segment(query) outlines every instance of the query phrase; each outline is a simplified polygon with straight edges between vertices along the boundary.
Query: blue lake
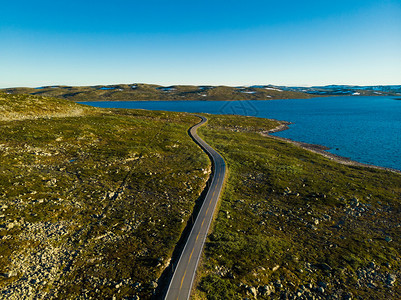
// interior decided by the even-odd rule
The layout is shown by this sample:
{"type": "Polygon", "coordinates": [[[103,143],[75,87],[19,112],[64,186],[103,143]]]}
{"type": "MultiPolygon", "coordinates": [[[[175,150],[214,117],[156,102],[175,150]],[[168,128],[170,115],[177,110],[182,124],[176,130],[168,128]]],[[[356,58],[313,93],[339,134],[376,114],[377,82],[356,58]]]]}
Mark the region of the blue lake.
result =
{"type": "Polygon", "coordinates": [[[275,135],[303,142],[323,145],[330,148],[329,152],[361,162],[401,170],[401,100],[397,100],[397,97],[351,97],[331,97],[308,99],[300,99],[257,101],[121,101],[99,102],[79,102],[97,107],[120,108],[131,108],[140,109],[221,114],[234,114],[247,115],[288,121],[293,123],[288,130],[277,133],[275,135]]]}

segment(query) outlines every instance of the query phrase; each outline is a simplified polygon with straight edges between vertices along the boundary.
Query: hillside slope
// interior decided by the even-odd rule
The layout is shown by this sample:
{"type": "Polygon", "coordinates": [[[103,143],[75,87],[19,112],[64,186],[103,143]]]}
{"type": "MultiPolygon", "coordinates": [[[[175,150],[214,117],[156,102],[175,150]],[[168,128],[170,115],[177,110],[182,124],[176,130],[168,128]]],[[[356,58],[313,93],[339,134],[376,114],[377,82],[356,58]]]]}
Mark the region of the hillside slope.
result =
{"type": "Polygon", "coordinates": [[[0,121],[9,121],[33,119],[41,118],[62,117],[82,116],[93,113],[95,113],[99,110],[75,103],[74,102],[31,95],[27,95],[21,94],[11,95],[3,93],[0,93],[0,121]]]}
{"type": "Polygon", "coordinates": [[[268,120],[237,116],[220,116],[208,115],[208,125],[199,130],[201,137],[224,156],[229,169],[229,177],[214,229],[208,239],[203,261],[203,268],[199,273],[199,281],[196,299],[372,299],[401,299],[401,238],[400,234],[401,212],[401,174],[364,167],[342,165],[319,155],[282,141],[260,135],[273,124],[268,120]]]}
{"type": "Polygon", "coordinates": [[[3,89],[4,92],[12,94],[27,94],[54,97],[76,101],[111,101],[120,100],[124,101],[135,100],[261,100],[278,99],[301,98],[310,98],[315,96],[296,91],[284,91],[277,88],[259,87],[239,87],[217,86],[189,86],[179,85],[166,87],[148,84],[133,84],[129,85],[123,84],[117,85],[76,87],[62,86],[35,88],[13,88],[3,89]]]}
{"type": "Polygon", "coordinates": [[[157,286],[157,280],[166,266],[207,180],[210,163],[207,157],[187,134],[187,129],[200,120],[189,114],[101,109],[88,107],[64,100],[27,95],[12,95],[0,94],[0,245],[0,299],[40,299],[44,298],[78,299],[89,298],[100,299],[132,297],[150,298],[157,286]]]}

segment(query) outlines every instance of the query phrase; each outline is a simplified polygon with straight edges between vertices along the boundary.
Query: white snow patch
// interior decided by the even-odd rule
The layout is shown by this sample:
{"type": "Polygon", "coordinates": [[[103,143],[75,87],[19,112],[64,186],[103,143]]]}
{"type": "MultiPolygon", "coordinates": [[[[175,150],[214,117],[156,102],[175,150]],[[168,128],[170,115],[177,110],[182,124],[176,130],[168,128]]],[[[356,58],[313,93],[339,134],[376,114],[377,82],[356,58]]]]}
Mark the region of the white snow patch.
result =
{"type": "Polygon", "coordinates": [[[282,92],[284,91],[276,88],[267,87],[264,89],[268,90],[272,90],[282,92]]]}
{"type": "Polygon", "coordinates": [[[253,91],[241,91],[243,93],[250,94],[254,94],[257,92],[253,91]]]}
{"type": "Polygon", "coordinates": [[[357,96],[361,94],[358,92],[356,92],[351,95],[357,96]]]}

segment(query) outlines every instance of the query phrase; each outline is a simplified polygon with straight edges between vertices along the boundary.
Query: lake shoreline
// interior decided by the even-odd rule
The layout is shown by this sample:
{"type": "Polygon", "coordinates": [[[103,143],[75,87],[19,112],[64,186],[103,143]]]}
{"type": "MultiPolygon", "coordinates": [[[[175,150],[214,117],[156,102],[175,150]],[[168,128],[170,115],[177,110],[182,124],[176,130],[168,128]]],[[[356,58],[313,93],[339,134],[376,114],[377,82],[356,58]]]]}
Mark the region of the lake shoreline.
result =
{"type": "MultiPolygon", "coordinates": [[[[296,141],[307,141],[321,145],[327,145],[335,149],[313,146],[306,146],[317,151],[324,151],[319,153],[342,161],[346,160],[350,165],[352,160],[361,161],[361,165],[368,165],[381,166],[386,169],[401,170],[401,153],[398,140],[393,133],[401,131],[401,121],[398,116],[401,111],[400,101],[394,101],[394,97],[337,96],[335,97],[323,97],[312,99],[299,99],[256,101],[210,101],[206,98],[199,101],[184,100],[172,101],[106,101],[79,103],[100,107],[174,111],[193,113],[230,114],[253,116],[266,119],[287,120],[297,124],[297,126],[291,126],[291,130],[277,135],[296,141]],[[313,140],[308,139],[313,136],[313,140]],[[375,117],[366,117],[374,115],[375,117]]],[[[281,126],[277,131],[285,129],[281,126]]]]}
{"type": "Polygon", "coordinates": [[[359,162],[346,157],[341,156],[328,152],[330,148],[322,145],[317,144],[313,144],[291,140],[292,139],[271,135],[271,134],[287,130],[292,123],[285,121],[279,121],[282,123],[275,128],[261,133],[262,136],[269,137],[278,140],[290,143],[301,148],[321,155],[331,160],[345,165],[363,167],[373,168],[382,170],[389,171],[396,173],[401,174],[401,170],[378,166],[359,162]]]}
{"type": "MultiPolygon", "coordinates": [[[[94,100],[89,99],[87,100],[70,100],[79,104],[91,103],[114,102],[192,102],[198,101],[211,102],[228,101],[230,102],[241,101],[245,102],[250,101],[263,101],[286,100],[305,100],[319,98],[338,97],[342,96],[334,95],[336,96],[317,96],[305,98],[277,98],[255,99],[237,99],[227,98],[226,100],[222,99],[205,99],[201,98],[197,99],[151,99],[153,100],[145,99],[138,99],[134,100],[130,99],[118,99],[108,100],[110,99],[94,100]]],[[[357,97],[352,95],[346,97],[357,97]]]]}

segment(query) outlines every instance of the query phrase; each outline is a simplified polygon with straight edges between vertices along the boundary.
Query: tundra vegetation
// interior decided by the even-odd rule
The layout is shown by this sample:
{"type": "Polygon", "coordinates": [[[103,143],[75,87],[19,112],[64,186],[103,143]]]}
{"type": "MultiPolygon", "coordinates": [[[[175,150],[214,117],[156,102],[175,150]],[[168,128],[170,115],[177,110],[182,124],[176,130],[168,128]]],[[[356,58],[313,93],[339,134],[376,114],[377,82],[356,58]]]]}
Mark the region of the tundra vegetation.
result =
{"type": "MultiPolygon", "coordinates": [[[[187,129],[199,121],[197,117],[183,113],[91,108],[68,101],[31,95],[0,95],[0,298],[11,299],[53,298],[66,299],[113,298],[118,299],[150,299],[155,292],[160,275],[167,266],[172,253],[208,177],[211,162],[187,134],[187,129]]],[[[229,167],[229,176],[212,233],[208,239],[195,291],[195,298],[228,299],[259,298],[340,299],[360,298],[367,299],[401,298],[400,279],[400,225],[401,175],[376,169],[342,165],[285,142],[261,134],[279,125],[278,121],[246,117],[208,115],[208,125],[199,129],[200,135],[223,155],[229,167]]]]}
{"type": "Polygon", "coordinates": [[[286,99],[301,98],[311,98],[316,96],[297,91],[285,91],[275,88],[253,87],[204,86],[177,85],[165,87],[157,85],[147,84],[118,84],[120,85],[98,86],[85,86],[81,87],[61,86],[34,88],[11,88],[3,89],[4,92],[14,94],[28,94],[41,96],[54,97],[76,101],[112,101],[119,100],[123,101],[146,100],[252,100],[286,99]]]}
{"type": "Polygon", "coordinates": [[[284,99],[299,99],[316,97],[333,96],[397,96],[401,95],[401,86],[333,86],[311,87],[291,87],[267,85],[249,86],[203,86],[183,85],[163,86],[152,84],[145,84],[136,83],[132,84],[103,85],[89,86],[47,86],[35,88],[7,88],[0,91],[13,94],[28,94],[41,96],[54,97],[76,101],[113,101],[117,100],[124,101],[159,100],[259,100],[284,99]]]}
{"type": "Polygon", "coordinates": [[[208,238],[202,267],[198,272],[198,281],[194,299],[370,299],[400,299],[401,241],[401,174],[371,168],[341,165],[324,157],[279,140],[260,134],[277,125],[271,121],[247,117],[207,115],[209,125],[198,130],[201,136],[225,158],[229,169],[229,177],[212,232],[208,238]]]}
{"type": "Polygon", "coordinates": [[[153,112],[139,110],[109,110],[87,107],[69,101],[28,95],[0,95],[0,299],[38,299],[44,297],[66,299],[97,299],[133,297],[150,298],[157,286],[159,276],[167,265],[175,246],[200,194],[205,185],[210,167],[209,159],[187,134],[188,128],[200,120],[189,114],[153,112]]]}

